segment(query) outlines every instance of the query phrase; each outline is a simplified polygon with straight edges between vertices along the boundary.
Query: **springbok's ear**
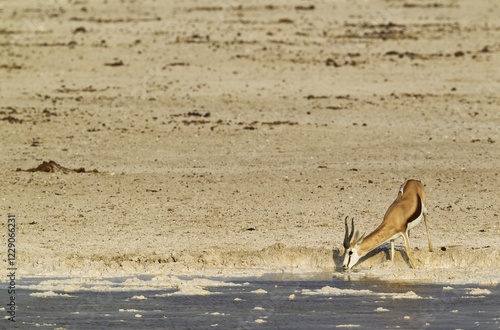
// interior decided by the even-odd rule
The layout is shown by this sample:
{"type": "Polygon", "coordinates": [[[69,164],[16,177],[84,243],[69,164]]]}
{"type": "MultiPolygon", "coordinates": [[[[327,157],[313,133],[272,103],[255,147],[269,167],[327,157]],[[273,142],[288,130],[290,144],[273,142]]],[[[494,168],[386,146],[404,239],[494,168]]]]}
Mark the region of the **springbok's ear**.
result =
{"type": "Polygon", "coordinates": [[[359,232],[360,231],[356,230],[353,238],[351,242],[352,243],[354,243],[355,244],[359,238],[359,232]]]}
{"type": "Polygon", "coordinates": [[[360,237],[359,238],[356,242],[356,246],[359,246],[362,242],[364,240],[365,236],[366,233],[362,233],[364,234],[360,237]]]}

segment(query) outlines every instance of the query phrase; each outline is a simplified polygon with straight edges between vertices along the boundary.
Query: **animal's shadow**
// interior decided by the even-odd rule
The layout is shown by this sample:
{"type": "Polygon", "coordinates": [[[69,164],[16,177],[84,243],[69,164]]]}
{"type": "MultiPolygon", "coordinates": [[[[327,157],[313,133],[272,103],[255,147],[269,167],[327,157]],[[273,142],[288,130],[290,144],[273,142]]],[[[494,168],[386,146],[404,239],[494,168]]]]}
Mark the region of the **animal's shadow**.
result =
{"type": "MultiPolygon", "coordinates": [[[[382,251],[385,255],[385,260],[390,260],[390,244],[385,244],[373,250],[366,255],[361,258],[356,265],[361,265],[362,263],[376,255],[382,251]]],[[[335,272],[340,272],[344,271],[343,267],[344,253],[344,249],[337,249],[333,248],[332,251],[332,257],[335,267],[335,272]]],[[[408,266],[411,267],[411,265],[409,262],[408,256],[404,248],[402,249],[395,247],[395,252],[400,253],[408,266]]]]}

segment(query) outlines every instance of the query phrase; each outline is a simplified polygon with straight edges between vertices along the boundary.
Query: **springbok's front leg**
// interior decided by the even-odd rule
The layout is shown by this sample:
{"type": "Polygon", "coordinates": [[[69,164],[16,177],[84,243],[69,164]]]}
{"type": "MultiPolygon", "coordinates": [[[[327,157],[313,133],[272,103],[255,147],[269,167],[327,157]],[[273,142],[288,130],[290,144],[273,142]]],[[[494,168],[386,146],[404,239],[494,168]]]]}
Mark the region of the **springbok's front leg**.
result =
{"type": "Polygon", "coordinates": [[[415,264],[411,255],[411,252],[409,242],[408,234],[407,232],[403,232],[403,236],[405,241],[406,251],[406,253],[408,257],[408,259],[412,268],[415,269],[415,264]]]}
{"type": "Polygon", "coordinates": [[[391,240],[390,243],[390,258],[391,262],[394,262],[394,254],[395,252],[394,243],[395,245],[394,240],[391,240]]]}

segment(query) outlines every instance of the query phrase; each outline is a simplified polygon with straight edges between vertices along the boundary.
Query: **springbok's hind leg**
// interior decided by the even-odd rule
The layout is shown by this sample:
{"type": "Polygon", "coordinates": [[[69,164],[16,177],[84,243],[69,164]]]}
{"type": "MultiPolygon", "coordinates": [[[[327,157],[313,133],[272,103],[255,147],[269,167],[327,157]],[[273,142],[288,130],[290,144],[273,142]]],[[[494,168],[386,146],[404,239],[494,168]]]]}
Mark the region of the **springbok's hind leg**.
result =
{"type": "Polygon", "coordinates": [[[433,252],[433,247],[431,241],[429,232],[428,217],[427,212],[424,212],[424,220],[428,237],[429,251],[429,252],[433,252]]]}

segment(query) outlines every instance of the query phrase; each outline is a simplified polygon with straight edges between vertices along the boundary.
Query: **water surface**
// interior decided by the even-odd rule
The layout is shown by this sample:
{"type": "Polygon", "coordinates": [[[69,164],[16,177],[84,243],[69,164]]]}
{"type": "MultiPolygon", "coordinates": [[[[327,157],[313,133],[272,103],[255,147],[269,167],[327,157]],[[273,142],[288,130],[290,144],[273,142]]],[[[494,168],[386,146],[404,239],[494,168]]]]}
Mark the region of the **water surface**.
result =
{"type": "MultiPolygon", "coordinates": [[[[470,329],[500,329],[500,290],[499,286],[451,285],[397,283],[368,280],[346,281],[323,274],[312,277],[308,276],[267,275],[259,278],[215,279],[226,282],[227,286],[205,287],[202,295],[184,293],[177,287],[160,288],[156,286],[130,290],[122,287],[126,278],[106,279],[116,291],[107,291],[97,287],[95,292],[89,287],[79,291],[71,292],[22,289],[17,291],[18,308],[15,328],[9,321],[1,320],[4,325],[12,328],[119,329],[283,329],[388,328],[419,329],[423,328],[470,329]]],[[[34,285],[48,279],[22,279],[24,286],[34,285]]],[[[152,277],[144,276],[139,279],[147,282],[152,277]]]]}

